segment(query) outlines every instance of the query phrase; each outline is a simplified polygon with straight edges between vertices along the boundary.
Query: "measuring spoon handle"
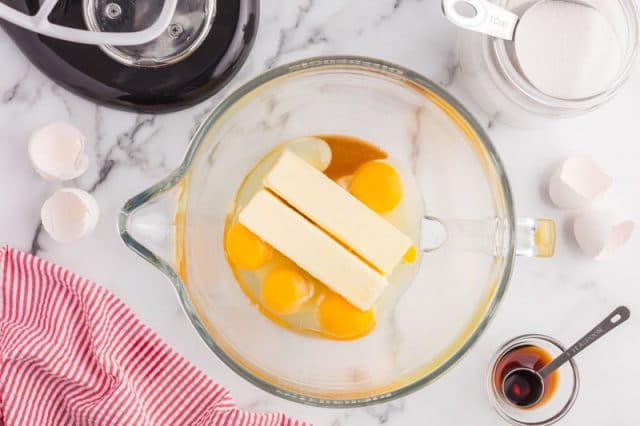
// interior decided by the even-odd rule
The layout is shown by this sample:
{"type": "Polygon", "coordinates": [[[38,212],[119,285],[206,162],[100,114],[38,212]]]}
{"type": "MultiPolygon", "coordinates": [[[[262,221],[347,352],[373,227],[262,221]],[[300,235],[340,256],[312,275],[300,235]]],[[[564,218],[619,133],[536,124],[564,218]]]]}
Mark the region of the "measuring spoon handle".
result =
{"type": "Polygon", "coordinates": [[[508,40],[513,40],[515,30],[519,17],[515,14],[487,0],[442,0],[442,9],[445,16],[448,20],[459,27],[469,30],[508,40]],[[473,13],[466,15],[461,13],[457,10],[458,5],[465,6],[473,13]]]}
{"type": "Polygon", "coordinates": [[[538,371],[538,374],[544,378],[554,371],[570,359],[585,349],[597,340],[627,320],[630,316],[630,312],[628,308],[624,306],[619,306],[600,323],[590,331],[572,346],[548,364],[538,371]]]}

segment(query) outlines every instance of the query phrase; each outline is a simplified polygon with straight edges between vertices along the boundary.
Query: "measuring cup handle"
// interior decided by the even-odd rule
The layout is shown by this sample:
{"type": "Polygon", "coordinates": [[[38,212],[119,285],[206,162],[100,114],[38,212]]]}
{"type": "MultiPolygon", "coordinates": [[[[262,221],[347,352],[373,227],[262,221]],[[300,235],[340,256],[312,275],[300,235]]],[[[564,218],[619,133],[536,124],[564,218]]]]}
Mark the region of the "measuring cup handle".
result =
{"type": "Polygon", "coordinates": [[[486,0],[443,0],[442,5],[443,13],[448,20],[457,26],[465,29],[489,35],[495,37],[508,40],[513,40],[515,30],[519,17],[513,13],[486,0]],[[468,17],[458,11],[457,5],[466,5],[469,10],[473,12],[468,17]]]}
{"type": "Polygon", "coordinates": [[[528,257],[541,257],[545,258],[554,256],[556,241],[556,229],[555,222],[550,219],[539,219],[526,218],[517,220],[516,227],[516,255],[528,257]]]}
{"type": "Polygon", "coordinates": [[[511,231],[508,222],[504,219],[494,217],[483,220],[448,220],[425,215],[422,224],[421,248],[425,253],[444,247],[450,247],[463,250],[481,252],[494,256],[503,256],[507,253],[513,239],[514,241],[516,255],[529,257],[552,257],[555,251],[556,231],[555,223],[549,219],[533,219],[529,218],[517,220],[515,227],[515,235],[511,235],[511,231]]]}

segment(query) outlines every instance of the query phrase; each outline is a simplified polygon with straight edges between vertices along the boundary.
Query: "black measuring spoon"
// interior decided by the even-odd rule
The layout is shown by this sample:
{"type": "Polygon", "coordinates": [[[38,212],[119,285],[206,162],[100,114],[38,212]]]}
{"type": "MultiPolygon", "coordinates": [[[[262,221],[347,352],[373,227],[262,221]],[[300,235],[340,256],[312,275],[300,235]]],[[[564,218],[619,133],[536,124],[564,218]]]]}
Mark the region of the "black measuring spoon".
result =
{"type": "Polygon", "coordinates": [[[610,331],[627,320],[630,316],[630,312],[628,308],[623,305],[617,308],[593,329],[568,349],[539,370],[523,367],[517,368],[509,372],[504,378],[502,382],[502,391],[509,401],[515,405],[522,408],[530,407],[538,403],[544,394],[544,379],[561,366],[610,331]]]}

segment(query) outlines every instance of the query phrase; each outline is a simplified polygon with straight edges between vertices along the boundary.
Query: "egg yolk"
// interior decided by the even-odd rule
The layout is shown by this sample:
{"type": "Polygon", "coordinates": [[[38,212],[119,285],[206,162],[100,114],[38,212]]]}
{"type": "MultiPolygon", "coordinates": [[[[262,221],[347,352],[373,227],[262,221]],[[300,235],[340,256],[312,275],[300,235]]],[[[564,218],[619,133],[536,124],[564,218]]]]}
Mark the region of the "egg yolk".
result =
{"type": "Polygon", "coordinates": [[[399,203],[402,197],[402,184],[400,176],[392,166],[387,163],[379,161],[372,161],[364,164],[357,169],[352,178],[349,187],[349,192],[370,208],[379,213],[384,213],[393,210],[399,203]]]}
{"type": "Polygon", "coordinates": [[[254,270],[264,265],[272,257],[272,251],[271,247],[248,229],[240,223],[236,222],[230,228],[226,235],[225,244],[225,248],[228,256],[232,263],[241,269],[250,270],[254,270]]]}
{"type": "Polygon", "coordinates": [[[412,263],[416,260],[417,256],[417,250],[415,246],[411,246],[404,255],[403,258],[403,262],[408,263],[412,263]]]}
{"type": "Polygon", "coordinates": [[[292,269],[286,268],[278,268],[269,272],[263,280],[261,288],[261,297],[265,306],[274,312],[280,314],[290,314],[296,312],[305,301],[310,297],[312,289],[306,279],[298,272],[292,269]]]}
{"type": "Polygon", "coordinates": [[[334,293],[327,293],[318,306],[317,317],[321,327],[328,334],[339,339],[350,339],[362,336],[374,327],[374,314],[372,309],[366,311],[362,311],[355,307],[342,297],[334,293]]]}

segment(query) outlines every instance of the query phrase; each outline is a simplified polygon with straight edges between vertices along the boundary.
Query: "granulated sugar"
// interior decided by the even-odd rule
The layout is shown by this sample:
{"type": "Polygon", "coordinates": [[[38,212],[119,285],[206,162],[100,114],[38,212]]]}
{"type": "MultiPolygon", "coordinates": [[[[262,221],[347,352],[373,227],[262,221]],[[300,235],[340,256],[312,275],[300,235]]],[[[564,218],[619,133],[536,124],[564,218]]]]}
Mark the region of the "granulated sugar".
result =
{"type": "Polygon", "coordinates": [[[533,6],[524,13],[517,27],[514,41],[517,59],[523,73],[532,85],[547,95],[564,99],[581,99],[596,95],[607,89],[616,77],[620,69],[622,58],[622,49],[617,35],[611,23],[594,7],[581,3],[558,0],[545,0],[533,6]]]}

